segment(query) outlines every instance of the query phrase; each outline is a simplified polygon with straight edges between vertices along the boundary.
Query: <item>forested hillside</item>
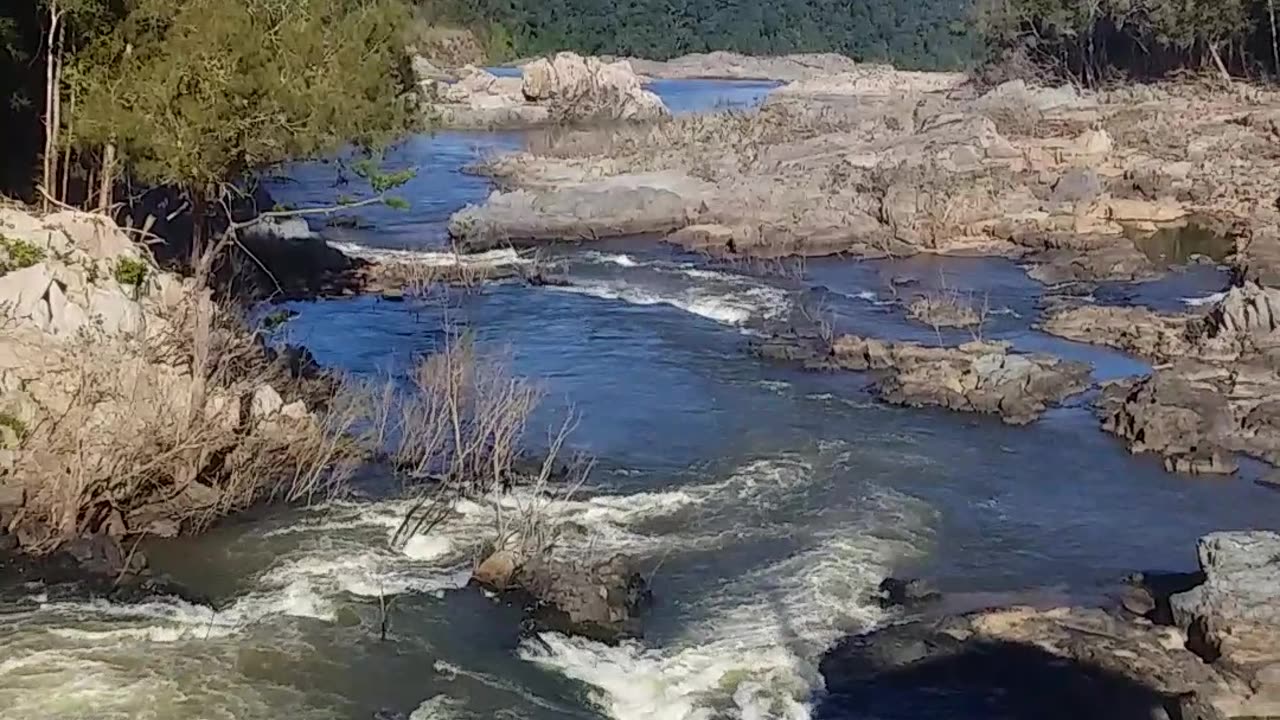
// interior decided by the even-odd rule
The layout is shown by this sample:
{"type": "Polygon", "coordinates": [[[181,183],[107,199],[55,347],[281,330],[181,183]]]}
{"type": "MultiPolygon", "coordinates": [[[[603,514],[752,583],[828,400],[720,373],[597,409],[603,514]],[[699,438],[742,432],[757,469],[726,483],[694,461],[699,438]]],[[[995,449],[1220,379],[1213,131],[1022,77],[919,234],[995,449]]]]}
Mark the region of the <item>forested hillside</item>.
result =
{"type": "Polygon", "coordinates": [[[633,55],[661,59],[692,52],[728,50],[754,55],[831,50],[865,60],[886,60],[908,68],[956,68],[972,60],[976,45],[970,22],[971,0],[618,0],[428,0],[428,12],[466,25],[488,29],[490,45],[504,49],[513,56],[528,56],[561,49],[573,49],[594,54],[633,55]]]}

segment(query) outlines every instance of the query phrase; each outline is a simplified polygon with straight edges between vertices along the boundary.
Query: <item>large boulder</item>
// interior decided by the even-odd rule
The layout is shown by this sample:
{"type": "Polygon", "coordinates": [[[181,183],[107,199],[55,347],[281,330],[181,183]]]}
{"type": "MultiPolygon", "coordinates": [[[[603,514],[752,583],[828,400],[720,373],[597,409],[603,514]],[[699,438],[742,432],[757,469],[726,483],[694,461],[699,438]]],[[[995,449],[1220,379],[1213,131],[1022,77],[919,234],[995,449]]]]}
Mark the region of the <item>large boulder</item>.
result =
{"type": "Polygon", "coordinates": [[[639,77],[627,61],[605,62],[593,57],[583,57],[571,52],[561,52],[550,58],[542,58],[523,66],[523,94],[531,101],[551,105],[556,119],[564,121],[604,120],[651,121],[668,116],[669,111],[657,95],[643,88],[639,77]]]}
{"type": "Polygon", "coordinates": [[[1209,660],[1229,665],[1239,671],[1254,674],[1263,672],[1280,686],[1280,534],[1272,531],[1216,532],[1201,538],[1197,546],[1198,561],[1205,578],[1204,584],[1173,596],[1170,601],[1175,623],[1187,633],[1193,645],[1209,660]]]}

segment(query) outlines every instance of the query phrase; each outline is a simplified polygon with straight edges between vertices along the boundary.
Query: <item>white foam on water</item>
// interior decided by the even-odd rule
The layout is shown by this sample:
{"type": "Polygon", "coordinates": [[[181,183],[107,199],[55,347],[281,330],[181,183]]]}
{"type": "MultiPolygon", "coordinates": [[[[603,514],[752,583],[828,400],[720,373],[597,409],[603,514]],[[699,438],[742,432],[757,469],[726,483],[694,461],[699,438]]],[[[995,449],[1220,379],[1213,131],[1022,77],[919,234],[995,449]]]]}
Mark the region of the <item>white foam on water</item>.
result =
{"type": "Polygon", "coordinates": [[[417,534],[408,539],[402,551],[407,556],[416,560],[435,560],[449,555],[454,549],[452,540],[447,537],[431,534],[417,534]]]}
{"type": "Polygon", "coordinates": [[[740,286],[723,289],[699,286],[668,290],[656,290],[630,284],[621,280],[593,280],[567,286],[558,286],[549,289],[645,306],[665,304],[728,326],[742,326],[754,319],[779,318],[790,306],[785,290],[768,286],[740,286]]]}
{"type": "MultiPolygon", "coordinates": [[[[740,718],[744,720],[800,720],[810,718],[810,700],[823,689],[818,664],[824,651],[841,636],[869,629],[887,618],[884,611],[870,599],[874,588],[902,557],[916,553],[929,516],[917,502],[886,490],[861,499],[855,521],[821,529],[801,550],[729,580],[710,595],[679,606],[688,615],[681,636],[659,648],[632,641],[613,646],[547,632],[520,645],[521,657],[592,686],[591,700],[615,720],[712,720],[716,718],[740,718]]],[[[815,479],[808,464],[795,458],[768,458],[743,465],[725,484],[740,500],[770,508],[815,479]]]]}
{"type": "Polygon", "coordinates": [[[745,276],[737,275],[720,271],[695,267],[683,266],[678,269],[679,273],[693,279],[724,281],[741,281],[745,276]]]}
{"type": "Polygon", "coordinates": [[[521,645],[520,656],[592,686],[591,700],[616,720],[708,720],[725,717],[753,720],[800,720],[810,718],[810,699],[823,688],[818,664],[825,649],[846,633],[863,631],[884,620],[884,612],[867,600],[870,592],[891,567],[897,551],[893,541],[879,539],[850,528],[843,534],[826,538],[811,549],[771,565],[732,584],[709,602],[704,620],[692,623],[684,638],[668,646],[653,648],[632,641],[613,646],[547,632],[521,645]]]}
{"type": "Polygon", "coordinates": [[[577,256],[583,259],[593,262],[616,265],[622,267],[628,268],[637,267],[639,264],[635,259],[628,255],[623,253],[605,253],[594,251],[587,251],[577,256]]]}
{"type": "Polygon", "coordinates": [[[407,262],[419,265],[434,267],[495,267],[526,264],[532,261],[523,257],[514,249],[498,249],[472,254],[458,253],[447,251],[429,251],[374,248],[346,242],[329,242],[332,247],[350,256],[373,261],[407,262]]]}
{"type": "Polygon", "coordinates": [[[408,720],[464,720],[479,717],[474,713],[468,712],[464,701],[440,693],[424,701],[409,715],[408,720]]]}
{"type": "Polygon", "coordinates": [[[1194,307],[1198,307],[1215,304],[1220,302],[1225,298],[1227,293],[1223,292],[1217,292],[1201,297],[1184,297],[1179,299],[1186,305],[1194,307]]]}

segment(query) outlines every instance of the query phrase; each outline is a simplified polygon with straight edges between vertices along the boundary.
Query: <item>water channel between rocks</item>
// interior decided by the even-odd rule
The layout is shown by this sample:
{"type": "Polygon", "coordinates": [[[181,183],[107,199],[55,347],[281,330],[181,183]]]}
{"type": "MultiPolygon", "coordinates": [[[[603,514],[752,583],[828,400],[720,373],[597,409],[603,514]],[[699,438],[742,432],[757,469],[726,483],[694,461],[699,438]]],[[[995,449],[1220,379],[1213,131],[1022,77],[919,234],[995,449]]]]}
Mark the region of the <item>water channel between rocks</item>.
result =
{"type": "MultiPolygon", "coordinates": [[[[554,508],[577,524],[583,553],[628,552],[652,567],[657,605],[646,619],[644,639],[613,647],[549,633],[522,638],[519,612],[462,586],[489,519],[479,505],[396,553],[387,546],[405,503],[380,492],[331,506],[234,520],[201,537],[155,543],[148,549],[153,566],[211,600],[208,606],[162,598],[138,605],[59,601],[39,593],[5,609],[0,630],[0,718],[369,718],[373,716],[427,718],[805,718],[821,682],[816,663],[833,640],[892,618],[867,597],[886,574],[920,575],[954,595],[1040,588],[1050,597],[1085,597],[1136,568],[1190,569],[1195,538],[1209,530],[1269,526],[1280,510],[1280,496],[1243,478],[1206,479],[1166,474],[1156,459],[1133,456],[1099,429],[1083,397],[1021,429],[991,418],[889,407],[873,402],[858,374],[809,374],[762,362],[745,352],[751,334],[784,323],[806,303],[828,309],[840,330],[894,339],[959,342],[967,336],[910,324],[892,296],[944,285],[980,295],[993,310],[985,334],[1019,347],[1091,362],[1099,381],[1144,372],[1145,364],[1113,352],[1055,339],[1032,329],[1044,289],[1008,260],[924,258],[876,262],[811,260],[802,279],[761,279],[719,270],[647,239],[555,249],[550,256],[572,286],[535,288],[503,283],[441,303],[385,302],[374,296],[289,305],[300,314],[282,332],[312,350],[321,363],[368,377],[397,372],[438,345],[445,320],[473,329],[483,348],[507,355],[515,371],[543,380],[548,398],[534,421],[535,439],[571,411],[581,418],[572,443],[600,460],[587,492],[554,508]],[[379,597],[392,597],[390,637],[378,639],[379,597]]],[[[412,209],[371,213],[366,228],[327,231],[342,242],[402,250],[438,249],[449,212],[489,191],[484,180],[458,172],[479,154],[519,148],[519,134],[442,133],[410,139],[390,159],[420,172],[404,192],[412,209]]],[[[1221,272],[1200,266],[1151,284],[1099,288],[1098,298],[1172,308],[1223,287],[1221,272]]],[[[768,85],[668,81],[658,89],[680,110],[752,102],[768,85]]],[[[281,202],[319,202],[336,197],[332,166],[297,166],[272,191],[281,202]]]]}

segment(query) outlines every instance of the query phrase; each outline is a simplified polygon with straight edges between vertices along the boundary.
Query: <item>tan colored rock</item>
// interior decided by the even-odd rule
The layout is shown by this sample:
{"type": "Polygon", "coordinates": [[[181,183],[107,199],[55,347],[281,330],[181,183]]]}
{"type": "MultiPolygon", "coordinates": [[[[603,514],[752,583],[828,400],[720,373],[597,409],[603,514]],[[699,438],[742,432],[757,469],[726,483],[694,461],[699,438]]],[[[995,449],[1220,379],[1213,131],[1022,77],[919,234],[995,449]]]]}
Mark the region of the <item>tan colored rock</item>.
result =
{"type": "Polygon", "coordinates": [[[1153,224],[1170,223],[1183,219],[1188,215],[1187,209],[1178,202],[1170,200],[1152,201],[1129,199],[1111,199],[1101,203],[1097,211],[1102,217],[1122,223],[1149,223],[1153,224]]]}
{"type": "Polygon", "coordinates": [[[556,117],[574,121],[600,119],[635,121],[650,121],[667,117],[670,113],[657,95],[644,89],[638,76],[627,61],[608,63],[592,57],[583,57],[571,52],[561,52],[550,58],[542,58],[522,67],[523,93],[529,100],[553,105],[556,117]]]}
{"type": "Polygon", "coordinates": [[[256,420],[267,419],[281,412],[285,404],[278,392],[269,385],[262,385],[255,390],[251,399],[250,416],[256,420]]]}
{"type": "Polygon", "coordinates": [[[471,578],[483,586],[498,590],[505,590],[511,587],[518,568],[518,564],[514,554],[507,550],[500,550],[491,554],[475,568],[471,578]]]}
{"type": "Polygon", "coordinates": [[[53,281],[48,265],[42,262],[23,269],[10,272],[0,277],[0,312],[6,317],[44,330],[48,328],[51,320],[47,296],[48,290],[53,281]]]}

